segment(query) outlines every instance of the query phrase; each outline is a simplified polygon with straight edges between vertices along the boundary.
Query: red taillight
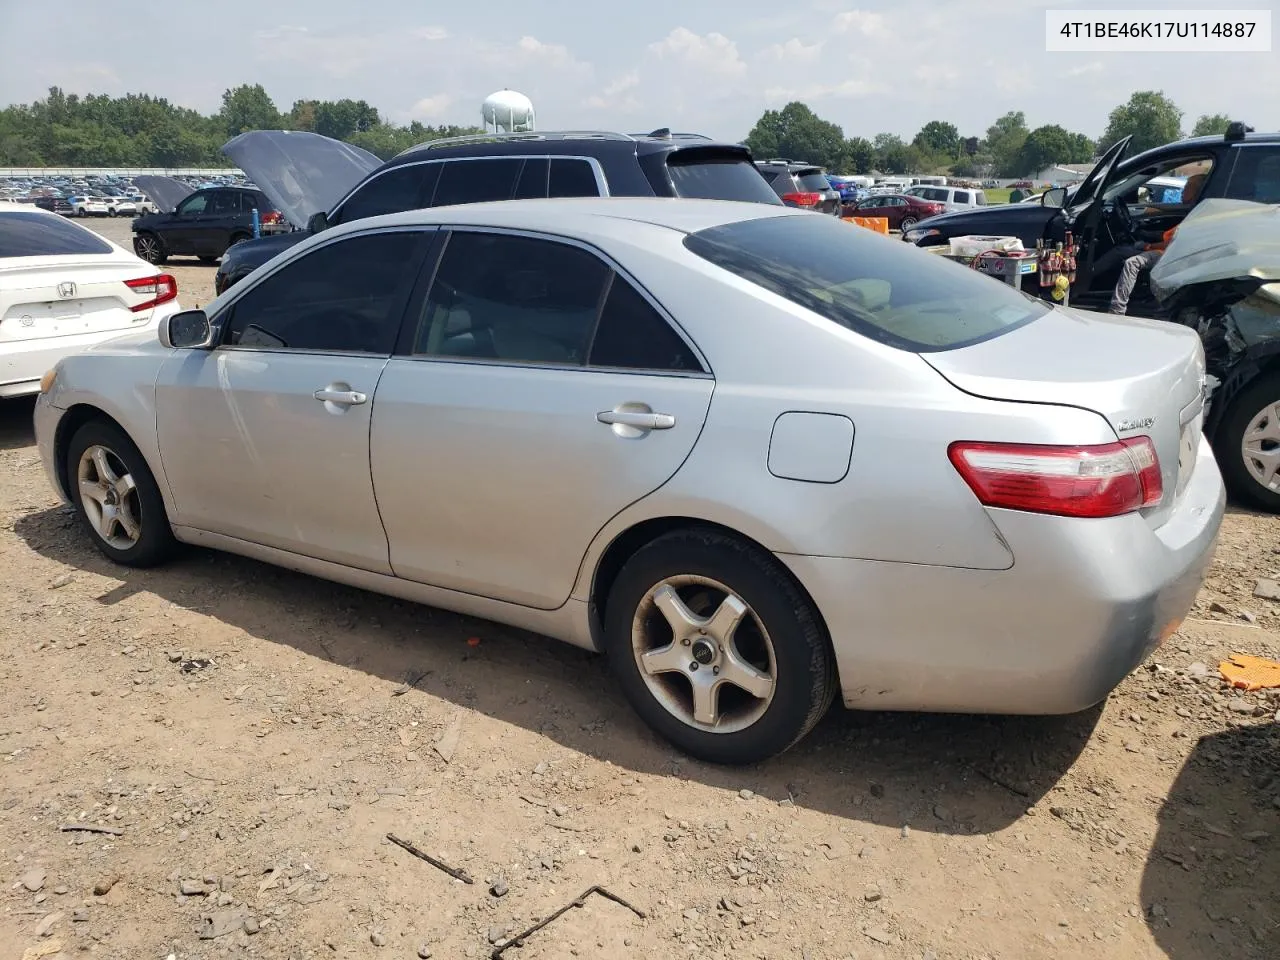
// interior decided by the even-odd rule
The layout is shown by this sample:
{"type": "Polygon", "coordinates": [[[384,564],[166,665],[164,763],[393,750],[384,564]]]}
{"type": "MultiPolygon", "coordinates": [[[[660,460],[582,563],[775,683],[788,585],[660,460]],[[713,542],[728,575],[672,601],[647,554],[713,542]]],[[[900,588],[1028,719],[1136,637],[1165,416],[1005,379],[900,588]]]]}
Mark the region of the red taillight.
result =
{"type": "Polygon", "coordinates": [[[178,290],[176,279],[171,275],[164,274],[153,276],[126,280],[124,284],[137,294],[152,298],[131,307],[131,312],[141,312],[176,299],[178,290]]]}
{"type": "Polygon", "coordinates": [[[801,207],[813,207],[818,205],[821,201],[822,195],[816,192],[795,192],[784,194],[781,198],[786,202],[793,203],[801,207]]]}
{"type": "Polygon", "coordinates": [[[1145,436],[1108,444],[1092,446],[1061,446],[963,442],[952,443],[948,449],[949,459],[981,502],[986,506],[1061,516],[1092,518],[1113,517],[1157,505],[1163,497],[1161,470],[1152,441],[1145,436]]]}
{"type": "Polygon", "coordinates": [[[269,211],[262,216],[260,222],[265,225],[273,225],[282,222],[283,218],[282,214],[278,211],[269,211]]]}

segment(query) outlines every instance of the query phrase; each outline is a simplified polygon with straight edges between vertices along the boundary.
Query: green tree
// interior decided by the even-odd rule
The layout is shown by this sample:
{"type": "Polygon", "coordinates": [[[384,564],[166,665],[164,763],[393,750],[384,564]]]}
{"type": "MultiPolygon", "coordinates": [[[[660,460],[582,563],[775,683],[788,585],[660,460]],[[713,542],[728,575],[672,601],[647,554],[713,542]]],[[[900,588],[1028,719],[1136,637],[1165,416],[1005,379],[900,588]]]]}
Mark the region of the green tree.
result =
{"type": "Polygon", "coordinates": [[[846,155],[846,143],[842,129],[836,124],[821,119],[805,104],[794,100],[779,110],[769,110],[762,115],[744,141],[758,160],[780,157],[820,165],[832,170],[841,168],[846,155]]]}
{"type": "Polygon", "coordinates": [[[281,117],[273,101],[260,84],[244,85],[225,91],[222,97],[222,108],[220,115],[227,137],[231,138],[249,130],[278,129],[281,125],[281,117]]]}
{"type": "Polygon", "coordinates": [[[1203,136],[1224,135],[1231,121],[1229,116],[1222,114],[1206,115],[1199,116],[1191,135],[1196,137],[1203,136]]]}
{"type": "Polygon", "coordinates": [[[1031,175],[1053,164],[1086,163],[1092,158],[1094,144],[1082,135],[1072,133],[1057,125],[1047,125],[1035,129],[1028,134],[1019,153],[1018,166],[1015,175],[1031,175]]]}
{"type": "Polygon", "coordinates": [[[1180,139],[1182,135],[1181,130],[1182,110],[1160,91],[1140,91],[1133,94],[1128,101],[1111,111],[1107,127],[1099,143],[1099,148],[1104,151],[1126,136],[1132,137],[1127,153],[1131,155],[1180,139]]]}
{"type": "Polygon", "coordinates": [[[876,136],[873,142],[875,154],[875,167],[881,172],[895,174],[917,172],[921,169],[924,159],[920,150],[896,135],[888,133],[881,133],[876,136]]]}
{"type": "Polygon", "coordinates": [[[314,115],[314,132],[331,138],[344,140],[359,132],[366,132],[380,124],[379,112],[363,100],[355,101],[348,99],[336,101],[321,101],[315,104],[314,115]]]}
{"type": "Polygon", "coordinates": [[[1025,114],[1021,111],[1012,111],[999,118],[987,131],[985,142],[985,152],[990,156],[992,165],[999,176],[1006,177],[1020,175],[1018,170],[1023,145],[1029,133],[1026,123],[1025,114]]]}
{"type": "Polygon", "coordinates": [[[844,151],[844,164],[840,167],[841,172],[851,172],[857,174],[868,174],[875,166],[875,148],[872,142],[862,137],[854,137],[846,140],[844,151]]]}
{"type": "Polygon", "coordinates": [[[949,158],[954,158],[960,153],[960,139],[957,127],[951,123],[935,120],[927,123],[913,139],[912,144],[923,153],[938,155],[949,158]]]}

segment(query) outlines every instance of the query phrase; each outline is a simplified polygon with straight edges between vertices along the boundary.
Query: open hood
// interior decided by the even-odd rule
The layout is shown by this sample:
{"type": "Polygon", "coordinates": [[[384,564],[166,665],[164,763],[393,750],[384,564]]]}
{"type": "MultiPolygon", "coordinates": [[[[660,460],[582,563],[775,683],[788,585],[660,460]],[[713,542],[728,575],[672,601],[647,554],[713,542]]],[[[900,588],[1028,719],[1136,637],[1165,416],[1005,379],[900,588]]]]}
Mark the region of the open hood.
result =
{"type": "Polygon", "coordinates": [[[1266,282],[1280,281],[1280,205],[1228,199],[1207,199],[1198,204],[1178,228],[1164,255],[1153,268],[1150,277],[1151,289],[1162,302],[1181,289],[1192,285],[1251,277],[1266,282]]]}
{"type": "Polygon", "coordinates": [[[1125,152],[1132,136],[1121,139],[1108,150],[1074,191],[1069,194],[1067,212],[1073,220],[1080,217],[1094,200],[1104,196],[1113,179],[1115,169],[1125,152]]]}
{"type": "Polygon", "coordinates": [[[262,191],[292,225],[305,230],[311,216],[319,212],[327,212],[369,173],[384,163],[373,154],[356,146],[306,131],[261,130],[244,133],[227,142],[221,149],[262,191]]]}
{"type": "Polygon", "coordinates": [[[141,175],[133,178],[133,185],[155,203],[159,212],[172,213],[180,202],[196,190],[190,185],[170,177],[155,175],[141,175]]]}

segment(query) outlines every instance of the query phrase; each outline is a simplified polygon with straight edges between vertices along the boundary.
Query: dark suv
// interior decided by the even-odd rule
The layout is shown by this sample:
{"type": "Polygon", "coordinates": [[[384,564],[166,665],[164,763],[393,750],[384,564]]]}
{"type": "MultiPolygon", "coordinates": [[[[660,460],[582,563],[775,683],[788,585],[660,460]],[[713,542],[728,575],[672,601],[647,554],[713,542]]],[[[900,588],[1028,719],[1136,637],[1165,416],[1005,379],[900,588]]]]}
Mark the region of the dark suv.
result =
{"type": "Polygon", "coordinates": [[[224,150],[266,192],[293,190],[293,197],[279,197],[281,208],[300,230],[241,244],[224,256],[215,279],[216,292],[223,292],[284,249],[327,227],[373,216],[435,206],[530,198],[606,196],[651,196],[733,200],[777,204],[781,202],[752,165],[751,153],[744,147],[664,130],[636,135],[602,132],[550,132],[476,135],[431,141],[414,147],[371,170],[360,171],[362,150],[314,135],[304,138],[274,130],[246,133],[227,144],[224,150]],[[311,203],[299,199],[299,179],[315,170],[311,203]],[[335,182],[354,173],[358,183],[336,191],[335,182]],[[325,197],[342,197],[330,207],[325,197]]]}
{"type": "Polygon", "coordinates": [[[833,187],[820,166],[781,159],[755,162],[757,168],[786,205],[839,216],[842,204],[840,192],[833,187]]]}
{"type": "Polygon", "coordinates": [[[276,208],[260,190],[235,187],[217,187],[197,190],[180,201],[172,211],[139,216],[132,224],[134,251],[143,259],[154,264],[163,264],[171,255],[195,255],[204,263],[213,263],[231,246],[253,238],[253,211],[258,209],[260,219],[269,218],[276,208]]]}

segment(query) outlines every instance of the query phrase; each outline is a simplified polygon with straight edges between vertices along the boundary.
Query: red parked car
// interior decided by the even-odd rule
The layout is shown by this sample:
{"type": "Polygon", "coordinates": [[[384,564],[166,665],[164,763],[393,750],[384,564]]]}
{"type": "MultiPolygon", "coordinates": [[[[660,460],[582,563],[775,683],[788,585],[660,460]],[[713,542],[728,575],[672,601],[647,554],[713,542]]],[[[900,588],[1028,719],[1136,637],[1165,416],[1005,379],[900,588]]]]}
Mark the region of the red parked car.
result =
{"type": "Polygon", "coordinates": [[[919,221],[946,212],[944,203],[924,200],[914,196],[899,194],[872,195],[844,207],[844,216],[878,217],[887,218],[891,230],[905,230],[913,226],[919,221]]]}

